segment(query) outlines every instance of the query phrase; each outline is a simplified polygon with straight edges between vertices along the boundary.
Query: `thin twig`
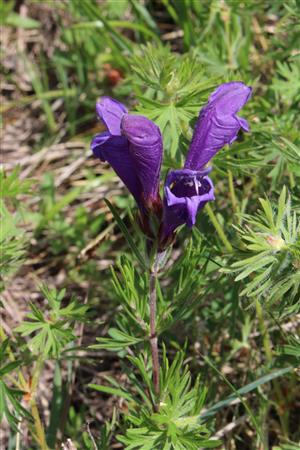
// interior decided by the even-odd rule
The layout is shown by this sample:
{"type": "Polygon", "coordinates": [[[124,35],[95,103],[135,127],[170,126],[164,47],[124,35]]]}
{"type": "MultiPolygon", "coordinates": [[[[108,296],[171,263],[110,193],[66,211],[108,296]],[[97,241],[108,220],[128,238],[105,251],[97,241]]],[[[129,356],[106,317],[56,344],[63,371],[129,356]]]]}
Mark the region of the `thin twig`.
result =
{"type": "Polygon", "coordinates": [[[95,440],[93,436],[89,425],[90,423],[88,420],[86,423],[87,429],[87,431],[91,440],[93,444],[94,450],[98,450],[98,447],[95,440]]]}
{"type": "Polygon", "coordinates": [[[21,440],[22,428],[21,430],[22,426],[22,419],[20,419],[18,425],[18,429],[16,437],[16,445],[15,450],[20,450],[21,448],[21,440]]]}
{"type": "Polygon", "coordinates": [[[227,434],[233,431],[233,429],[242,424],[248,420],[248,416],[244,415],[238,418],[239,419],[234,420],[221,429],[217,431],[215,435],[212,437],[217,438],[223,438],[227,434]]]}

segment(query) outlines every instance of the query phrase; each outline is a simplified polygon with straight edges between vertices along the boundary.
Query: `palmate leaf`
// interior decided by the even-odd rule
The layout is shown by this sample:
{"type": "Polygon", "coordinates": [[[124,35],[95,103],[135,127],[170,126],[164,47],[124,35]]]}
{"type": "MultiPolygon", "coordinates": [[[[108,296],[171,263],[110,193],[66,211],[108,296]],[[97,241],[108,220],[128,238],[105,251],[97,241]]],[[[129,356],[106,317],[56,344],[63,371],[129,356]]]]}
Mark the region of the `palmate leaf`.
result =
{"type": "Polygon", "coordinates": [[[164,146],[166,155],[174,160],[176,155],[178,162],[183,155],[181,138],[191,138],[192,132],[190,128],[190,121],[198,116],[201,105],[207,100],[207,95],[215,86],[216,80],[206,77],[195,55],[192,51],[185,55],[179,55],[171,52],[168,46],[154,46],[148,45],[143,47],[141,52],[131,58],[133,73],[131,77],[133,83],[145,88],[143,95],[138,94],[139,103],[138,112],[146,116],[158,125],[164,138],[164,146]]]}
{"type": "Polygon", "coordinates": [[[267,198],[259,200],[262,208],[254,215],[245,214],[241,216],[246,224],[241,227],[235,227],[243,240],[246,251],[239,260],[233,263],[229,269],[222,269],[223,273],[238,272],[235,281],[247,280],[241,294],[252,298],[261,297],[271,304],[279,300],[287,300],[291,302],[300,296],[300,276],[299,272],[300,262],[300,222],[295,211],[292,211],[290,198],[284,186],[280,195],[276,209],[267,198]]]}
{"type": "Polygon", "coordinates": [[[31,192],[31,187],[34,182],[34,180],[27,179],[22,181],[19,177],[20,171],[20,167],[16,166],[12,172],[8,176],[1,168],[0,173],[0,194],[1,198],[16,198],[17,195],[22,194],[27,194],[31,192]]]}
{"type": "Polygon", "coordinates": [[[300,74],[300,63],[296,59],[289,63],[283,63],[278,60],[277,65],[276,77],[273,79],[271,87],[274,92],[279,96],[281,100],[285,102],[289,105],[298,103],[300,99],[300,88],[299,84],[300,74]]]}
{"type": "MultiPolygon", "coordinates": [[[[179,141],[182,136],[191,136],[192,132],[189,128],[189,124],[192,118],[197,117],[199,110],[199,106],[187,109],[187,108],[170,103],[171,104],[163,104],[154,108],[146,107],[148,108],[139,107],[139,113],[146,115],[158,125],[162,133],[164,140],[164,147],[167,151],[167,157],[172,158],[172,162],[177,154],[178,164],[180,160],[180,156],[183,157],[183,151],[179,152],[180,148],[179,141]]],[[[142,96],[140,99],[142,105],[144,103],[142,96]]],[[[174,161],[170,164],[174,167],[174,161]]]]}
{"type": "Polygon", "coordinates": [[[299,359],[300,361],[300,342],[293,344],[287,345],[285,346],[280,349],[280,353],[287,355],[293,356],[299,359]]]}
{"type": "Polygon", "coordinates": [[[150,431],[146,428],[136,428],[128,429],[126,436],[117,436],[118,440],[124,444],[126,450],[136,449],[145,450],[199,450],[199,448],[215,448],[220,446],[221,441],[214,439],[205,439],[204,434],[198,437],[193,433],[187,431],[177,434],[171,429],[166,432],[160,432],[150,431]]]}
{"type": "MultiPolygon", "coordinates": [[[[257,152],[260,154],[261,162],[261,166],[269,167],[269,175],[272,179],[272,186],[273,190],[286,179],[287,175],[291,173],[296,175],[300,175],[299,168],[299,153],[300,155],[298,134],[299,122],[299,118],[296,110],[290,109],[289,111],[278,116],[268,116],[265,122],[253,125],[254,142],[260,142],[261,150],[257,152]]],[[[294,182],[290,182],[292,188],[294,182]]],[[[272,107],[271,104],[267,106],[272,107]]]]}
{"type": "Polygon", "coordinates": [[[5,416],[9,424],[14,431],[17,432],[19,420],[23,417],[30,421],[32,420],[31,414],[21,405],[20,398],[25,392],[8,387],[2,379],[0,379],[0,424],[5,416]]]}
{"type": "MultiPolygon", "coordinates": [[[[214,448],[220,445],[220,441],[210,439],[210,433],[206,426],[200,421],[199,416],[206,397],[206,389],[200,382],[199,376],[192,387],[191,375],[184,363],[184,352],[178,352],[171,364],[167,358],[164,346],[160,376],[160,411],[153,413],[152,405],[147,405],[145,401],[138,407],[134,404],[128,404],[129,413],[126,417],[127,429],[125,436],[118,436],[118,440],[124,444],[126,449],[150,449],[159,450],[167,448],[174,450],[184,449],[189,450],[197,450],[201,448],[214,448]]],[[[129,358],[140,373],[150,392],[151,398],[155,397],[148,366],[145,370],[143,358],[129,358]]],[[[130,377],[136,386],[136,378],[130,377]]]]}
{"type": "Polygon", "coordinates": [[[72,331],[74,326],[74,320],[86,321],[85,317],[88,307],[85,305],[80,305],[77,300],[73,298],[67,306],[61,307],[61,303],[65,295],[65,290],[58,291],[55,289],[50,290],[45,286],[40,286],[41,291],[47,299],[50,310],[44,313],[33,304],[30,304],[31,312],[27,313],[26,319],[15,331],[25,337],[30,336],[28,344],[32,351],[37,354],[41,354],[47,357],[58,357],[61,352],[67,344],[75,340],[75,337],[72,331]]]}
{"type": "MultiPolygon", "coordinates": [[[[24,232],[22,232],[18,226],[21,220],[21,215],[11,213],[5,204],[4,200],[0,199],[0,219],[1,223],[0,230],[0,244],[1,250],[0,267],[1,279],[14,273],[19,268],[23,261],[27,244],[27,240],[24,232]]],[[[9,192],[9,187],[7,192],[9,192]]]]}
{"type": "Polygon", "coordinates": [[[50,322],[33,322],[25,321],[24,323],[15,329],[15,331],[21,333],[22,336],[28,336],[34,333],[36,334],[29,340],[28,345],[35,354],[42,354],[46,357],[47,356],[51,357],[52,356],[57,357],[62,349],[66,346],[66,344],[74,340],[75,337],[70,329],[68,324],[60,323],[53,324],[50,322]]]}
{"type": "Polygon", "coordinates": [[[131,63],[134,74],[132,82],[140,84],[148,88],[153,88],[153,95],[147,95],[144,97],[154,99],[162,106],[167,103],[168,99],[173,101],[176,106],[189,106],[195,102],[194,96],[196,96],[196,103],[199,107],[199,99],[202,93],[209,91],[214,87],[215,81],[206,77],[202,68],[193,52],[183,55],[173,53],[168,46],[155,46],[149,45],[138,48],[139,53],[131,57],[131,63]],[[163,94],[163,99],[160,95],[163,94]]]}
{"type": "Polygon", "coordinates": [[[2,419],[5,417],[13,430],[17,432],[17,427],[20,419],[24,417],[30,420],[31,416],[21,404],[20,399],[24,392],[16,389],[13,389],[6,384],[5,377],[9,374],[13,372],[21,363],[21,361],[12,361],[8,362],[8,357],[9,339],[5,339],[0,346],[0,416],[0,423],[2,423],[2,419]]]}

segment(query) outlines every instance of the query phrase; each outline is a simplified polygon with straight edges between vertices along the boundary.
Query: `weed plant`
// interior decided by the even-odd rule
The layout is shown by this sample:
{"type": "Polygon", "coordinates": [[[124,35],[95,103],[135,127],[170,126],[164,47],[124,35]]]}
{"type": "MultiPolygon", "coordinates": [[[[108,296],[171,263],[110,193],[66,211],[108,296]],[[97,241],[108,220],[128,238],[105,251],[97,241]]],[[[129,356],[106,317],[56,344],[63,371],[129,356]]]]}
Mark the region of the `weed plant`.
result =
{"type": "Polygon", "coordinates": [[[295,450],[300,448],[299,326],[300,320],[300,138],[299,103],[300,99],[299,0],[276,1],[194,0],[121,0],[1,1],[2,167],[1,174],[1,275],[0,390],[1,448],[10,450],[91,449],[193,450],[212,447],[229,450],[295,450]],[[152,289],[157,299],[156,326],[159,355],[159,389],[155,380],[150,330],[149,285],[151,277],[145,237],[139,228],[135,203],[109,165],[94,160],[89,147],[92,136],[104,130],[96,120],[95,103],[102,96],[111,96],[126,104],[132,112],[146,116],[160,128],[164,141],[163,180],[170,169],[182,168],[198,114],[217,85],[238,79],[253,87],[253,96],[243,110],[251,129],[216,155],[211,174],[217,199],[202,210],[193,229],[181,227],[152,289]]]}

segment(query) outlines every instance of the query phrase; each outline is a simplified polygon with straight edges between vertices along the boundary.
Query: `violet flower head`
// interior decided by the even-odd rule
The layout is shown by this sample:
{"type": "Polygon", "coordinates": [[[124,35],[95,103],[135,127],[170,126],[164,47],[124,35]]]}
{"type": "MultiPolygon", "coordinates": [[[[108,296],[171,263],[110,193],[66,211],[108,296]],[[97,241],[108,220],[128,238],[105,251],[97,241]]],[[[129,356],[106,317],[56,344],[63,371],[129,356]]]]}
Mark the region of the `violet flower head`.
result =
{"type": "Polygon", "coordinates": [[[134,115],[130,115],[124,105],[117,101],[108,97],[103,97],[96,107],[97,114],[108,130],[95,136],[92,141],[91,148],[95,156],[109,163],[134,197],[140,209],[144,212],[154,203],[158,201],[159,197],[159,178],[163,147],[161,134],[159,128],[152,122],[144,116],[134,115]]]}
{"type": "Polygon", "coordinates": [[[231,144],[237,137],[239,130],[250,131],[246,120],[236,115],[250,98],[252,89],[241,82],[229,82],[221,85],[213,92],[207,103],[200,112],[183,170],[174,170],[169,172],[165,183],[164,214],[161,238],[161,242],[168,242],[176,228],[184,223],[190,227],[195,224],[198,211],[209,201],[214,200],[214,189],[212,181],[207,175],[211,169],[204,169],[205,165],[211,160],[213,156],[227,144],[231,144]]]}

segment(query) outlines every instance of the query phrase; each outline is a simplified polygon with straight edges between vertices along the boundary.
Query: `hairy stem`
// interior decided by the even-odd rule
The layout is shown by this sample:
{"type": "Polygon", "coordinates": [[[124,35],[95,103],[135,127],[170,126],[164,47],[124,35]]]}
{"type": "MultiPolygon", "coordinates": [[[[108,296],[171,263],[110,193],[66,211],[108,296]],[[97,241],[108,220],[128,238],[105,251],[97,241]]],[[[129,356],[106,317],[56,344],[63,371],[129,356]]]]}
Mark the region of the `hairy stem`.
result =
{"type": "Polygon", "coordinates": [[[150,318],[150,341],[152,361],[153,373],[153,380],[154,390],[156,398],[155,410],[158,410],[158,399],[160,391],[159,370],[158,340],[156,332],[156,306],[157,298],[156,287],[157,273],[156,269],[150,271],[149,294],[150,318]]]}
{"type": "Polygon", "coordinates": [[[43,426],[40,417],[35,399],[31,401],[31,413],[34,420],[34,424],[36,435],[36,439],[39,445],[41,450],[48,450],[48,446],[47,446],[45,434],[43,426]]]}

